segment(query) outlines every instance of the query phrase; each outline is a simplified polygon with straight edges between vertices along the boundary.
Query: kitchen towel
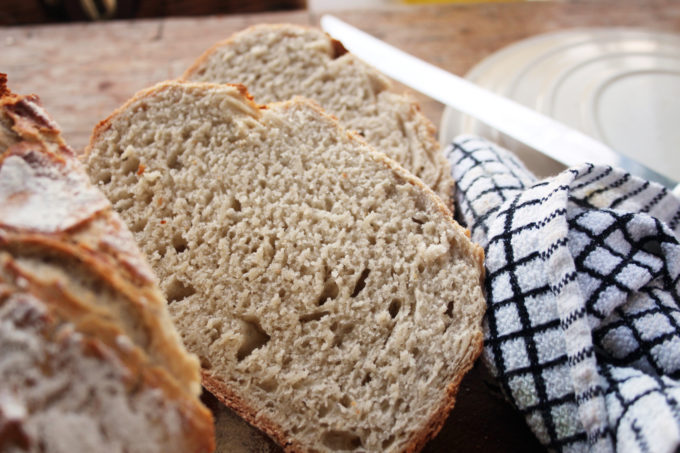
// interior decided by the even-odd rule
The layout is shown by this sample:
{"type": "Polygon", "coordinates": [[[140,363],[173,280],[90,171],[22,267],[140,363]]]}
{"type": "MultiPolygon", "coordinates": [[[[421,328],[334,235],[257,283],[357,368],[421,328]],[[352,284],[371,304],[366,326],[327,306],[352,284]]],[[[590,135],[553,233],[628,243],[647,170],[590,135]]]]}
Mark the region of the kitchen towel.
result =
{"type": "Polygon", "coordinates": [[[485,343],[482,359],[511,403],[521,413],[541,443],[551,450],[565,452],[676,452],[680,445],[680,226],[680,201],[664,188],[611,167],[585,164],[539,182],[512,153],[477,137],[458,137],[446,151],[456,181],[458,217],[471,231],[472,239],[484,247],[486,255],[486,293],[488,306],[484,322],[485,343]]]}

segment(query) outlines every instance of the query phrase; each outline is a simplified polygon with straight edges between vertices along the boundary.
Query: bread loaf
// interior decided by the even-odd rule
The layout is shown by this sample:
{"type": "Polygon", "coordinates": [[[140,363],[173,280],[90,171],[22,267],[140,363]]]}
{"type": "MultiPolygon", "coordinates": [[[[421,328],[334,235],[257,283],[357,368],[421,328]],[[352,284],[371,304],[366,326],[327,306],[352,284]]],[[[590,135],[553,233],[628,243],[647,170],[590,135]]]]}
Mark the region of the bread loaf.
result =
{"type": "Polygon", "coordinates": [[[35,96],[14,95],[6,88],[6,75],[0,74],[0,368],[0,452],[76,453],[81,452],[213,452],[214,440],[211,414],[199,401],[200,377],[198,359],[186,352],[168,314],[166,304],[153,275],[130,234],[103,194],[90,183],[84,170],[35,96]]]}
{"type": "Polygon", "coordinates": [[[208,50],[184,73],[185,80],[221,83],[240,83],[245,85],[254,97],[256,102],[265,103],[288,100],[297,95],[316,100],[328,112],[334,115],[348,128],[359,132],[370,143],[416,175],[434,190],[450,209],[453,205],[453,181],[448,164],[435,137],[435,128],[410,97],[396,92],[389,81],[376,70],[346,51],[339,42],[317,29],[285,24],[281,25],[258,25],[238,33],[208,50]]]}
{"type": "Polygon", "coordinates": [[[87,151],[88,170],[128,224],[159,276],[173,318],[188,348],[201,357],[204,385],[222,401],[289,451],[416,451],[438,431],[452,405],[459,382],[481,350],[483,252],[453,220],[439,198],[418,179],[355,134],[344,130],[314,103],[300,99],[263,106],[255,105],[241,86],[168,81],[140,93],[96,127],[87,151]]]}

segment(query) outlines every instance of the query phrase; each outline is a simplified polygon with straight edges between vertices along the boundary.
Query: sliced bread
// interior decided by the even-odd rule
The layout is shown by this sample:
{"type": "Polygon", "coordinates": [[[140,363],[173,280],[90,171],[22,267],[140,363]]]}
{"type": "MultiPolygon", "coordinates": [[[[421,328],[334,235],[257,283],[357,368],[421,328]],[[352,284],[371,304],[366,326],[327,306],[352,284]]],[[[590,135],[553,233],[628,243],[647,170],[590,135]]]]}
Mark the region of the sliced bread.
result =
{"type": "Polygon", "coordinates": [[[200,375],[198,359],[185,350],[168,314],[166,303],[152,273],[130,234],[103,194],[89,183],[86,173],[35,96],[15,96],[6,87],[6,75],[0,75],[0,277],[0,451],[57,453],[74,452],[213,452],[214,438],[211,414],[199,401],[200,375]]]}
{"type": "Polygon", "coordinates": [[[481,350],[481,320],[485,305],[481,289],[483,254],[432,191],[422,182],[355,134],[344,130],[314,103],[301,99],[263,106],[255,105],[242,86],[168,81],[140,93],[97,126],[87,150],[87,169],[131,228],[157,273],[170,304],[170,312],[188,348],[202,359],[204,386],[248,421],[263,430],[288,451],[416,451],[438,431],[452,406],[459,382],[481,350]]]}
{"type": "Polygon", "coordinates": [[[297,95],[313,99],[322,105],[325,110],[334,115],[348,128],[359,132],[370,143],[419,177],[436,192],[448,207],[452,208],[454,183],[450,173],[450,168],[435,137],[435,128],[410,97],[396,92],[388,79],[344,49],[341,43],[317,29],[285,24],[277,25],[257,25],[236,34],[206,51],[182,76],[187,80],[220,83],[243,83],[260,104],[288,100],[297,95]]]}

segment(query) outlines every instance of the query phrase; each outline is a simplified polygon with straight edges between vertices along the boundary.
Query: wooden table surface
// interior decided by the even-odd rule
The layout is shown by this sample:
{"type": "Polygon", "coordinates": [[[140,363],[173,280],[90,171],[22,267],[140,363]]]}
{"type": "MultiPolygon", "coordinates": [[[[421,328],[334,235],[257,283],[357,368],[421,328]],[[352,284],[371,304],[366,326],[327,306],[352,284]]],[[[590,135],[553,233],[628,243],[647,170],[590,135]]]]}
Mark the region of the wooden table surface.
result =
{"type": "MultiPolygon", "coordinates": [[[[77,151],[85,147],[93,126],[138,90],[160,81],[179,76],[201,52],[212,44],[249,25],[266,22],[286,22],[318,26],[319,15],[306,11],[283,13],[82,24],[0,28],[0,45],[2,52],[0,71],[8,74],[11,89],[18,93],[38,93],[47,109],[60,124],[66,139],[77,151]]],[[[402,49],[456,74],[463,75],[476,63],[507,44],[536,34],[576,27],[622,26],[639,27],[660,31],[680,32],[680,0],[594,0],[588,1],[472,4],[464,5],[397,6],[375,10],[337,12],[337,16],[402,49]]],[[[461,451],[466,452],[514,452],[541,451],[519,416],[497,394],[480,365],[463,380],[457,404],[440,435],[425,448],[427,452],[461,451]]],[[[427,116],[438,126],[443,110],[443,105],[416,94],[427,116]]]]}

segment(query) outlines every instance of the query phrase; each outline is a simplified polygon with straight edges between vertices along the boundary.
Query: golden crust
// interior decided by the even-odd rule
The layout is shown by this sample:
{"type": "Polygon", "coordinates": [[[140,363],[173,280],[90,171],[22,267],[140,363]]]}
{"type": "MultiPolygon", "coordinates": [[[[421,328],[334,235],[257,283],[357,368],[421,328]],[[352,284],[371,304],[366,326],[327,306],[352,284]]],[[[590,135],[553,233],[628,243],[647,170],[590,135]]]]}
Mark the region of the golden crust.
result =
{"type": "MultiPolygon", "coordinates": [[[[74,154],[62,138],[58,127],[43,108],[39,98],[35,95],[22,96],[12,93],[7,86],[7,75],[0,73],[0,112],[12,122],[12,132],[16,133],[15,139],[20,137],[22,141],[46,142],[57,147],[60,154],[74,154]]],[[[0,144],[5,144],[6,137],[0,136],[0,144]]],[[[0,131],[5,133],[8,131],[0,131]]]]}

